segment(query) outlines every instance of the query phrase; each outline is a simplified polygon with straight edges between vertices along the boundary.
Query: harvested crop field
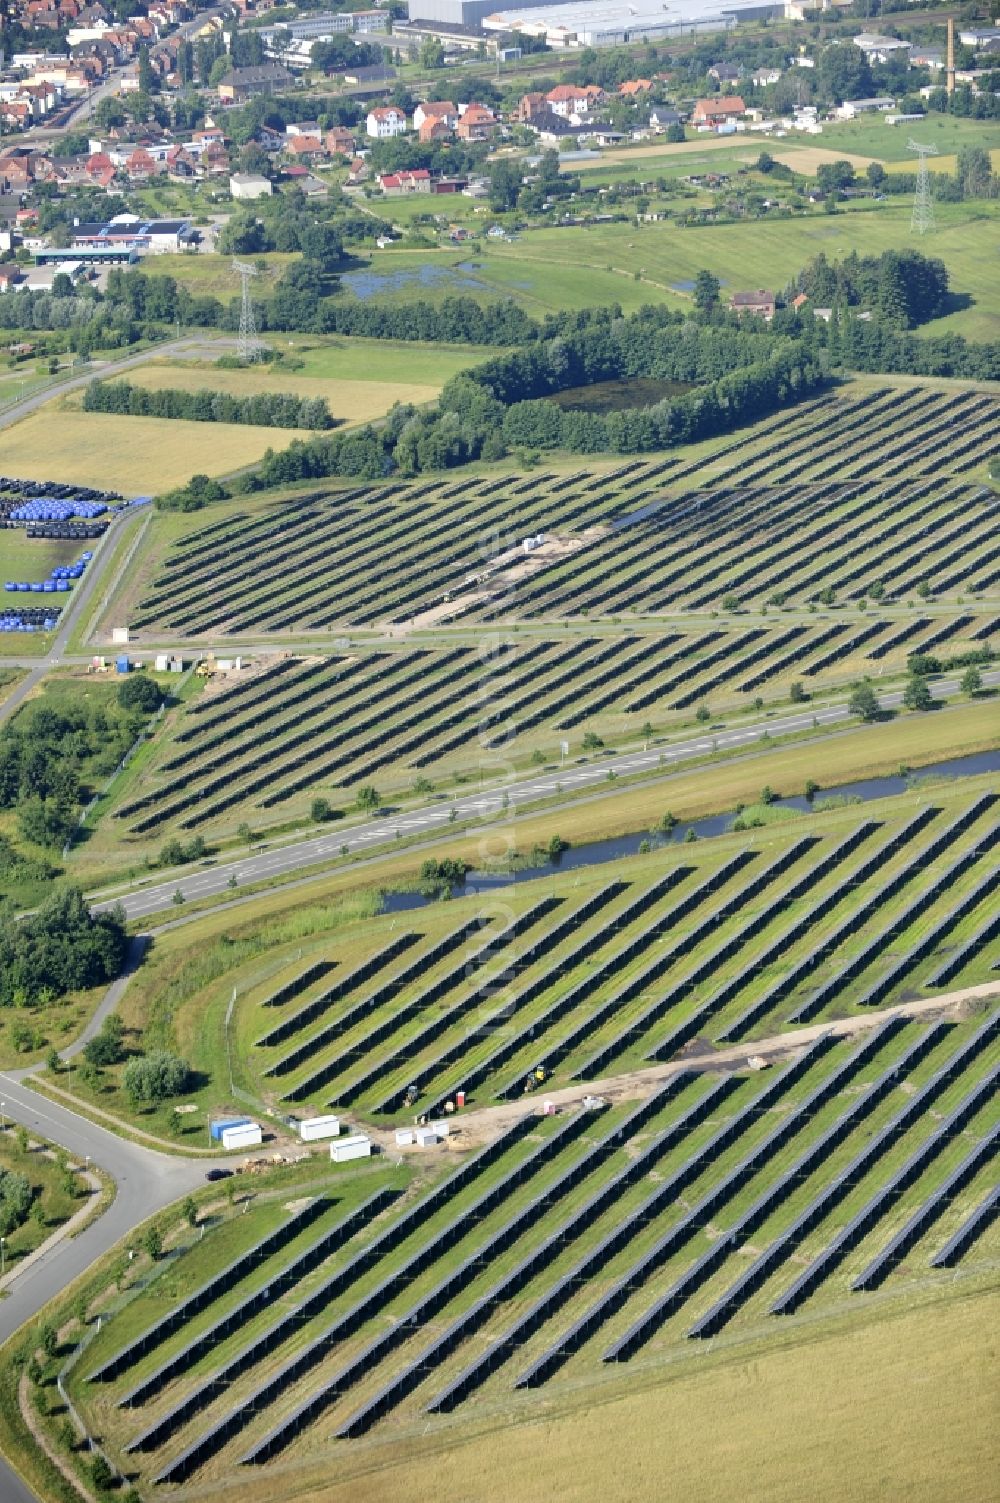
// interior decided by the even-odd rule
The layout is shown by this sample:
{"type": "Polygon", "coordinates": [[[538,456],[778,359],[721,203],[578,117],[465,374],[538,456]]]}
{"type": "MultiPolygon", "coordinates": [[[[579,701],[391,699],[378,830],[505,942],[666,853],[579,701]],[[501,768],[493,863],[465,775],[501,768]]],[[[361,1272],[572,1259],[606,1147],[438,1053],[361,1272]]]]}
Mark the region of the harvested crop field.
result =
{"type": "Polygon", "coordinates": [[[257,426],[241,426],[84,412],[60,401],[39,409],[3,433],[3,462],[6,473],[29,476],[43,474],[50,480],[112,488],[128,496],[162,491],[187,482],[193,473],[225,474],[260,459],[268,447],[284,447],[295,437],[308,437],[304,431],[257,426]]]}
{"type": "Polygon", "coordinates": [[[244,370],[219,369],[213,365],[194,365],[190,362],[176,363],[158,362],[127,372],[129,382],[154,390],[173,388],[192,392],[206,388],[238,397],[247,397],[262,393],[282,392],[308,398],[321,397],[327,400],[332,416],[341,423],[364,423],[384,416],[396,402],[422,404],[434,399],[440,389],[439,385],[369,380],[331,379],[272,370],[266,365],[244,370]]]}

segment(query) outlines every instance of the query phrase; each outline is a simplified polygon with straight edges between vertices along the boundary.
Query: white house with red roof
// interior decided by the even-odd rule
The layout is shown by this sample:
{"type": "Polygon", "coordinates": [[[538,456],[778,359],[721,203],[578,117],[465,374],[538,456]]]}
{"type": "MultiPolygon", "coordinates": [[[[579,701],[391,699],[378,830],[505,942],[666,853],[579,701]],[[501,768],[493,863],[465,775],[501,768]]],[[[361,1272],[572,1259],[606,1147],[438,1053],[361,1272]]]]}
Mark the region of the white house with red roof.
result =
{"type": "Polygon", "coordinates": [[[404,111],[395,105],[373,108],[368,112],[366,123],[366,132],[369,137],[380,139],[396,137],[407,131],[407,117],[404,111]]]}

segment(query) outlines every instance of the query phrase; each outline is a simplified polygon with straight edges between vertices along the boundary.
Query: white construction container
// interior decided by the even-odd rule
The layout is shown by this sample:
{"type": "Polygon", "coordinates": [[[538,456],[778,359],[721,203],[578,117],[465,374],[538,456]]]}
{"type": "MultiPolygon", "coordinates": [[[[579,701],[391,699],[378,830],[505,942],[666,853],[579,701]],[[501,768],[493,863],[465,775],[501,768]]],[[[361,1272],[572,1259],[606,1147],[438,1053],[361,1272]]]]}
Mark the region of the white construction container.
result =
{"type": "Polygon", "coordinates": [[[309,1142],[339,1137],[340,1131],[340,1120],[337,1116],[327,1115],[300,1122],[298,1127],[300,1139],[304,1142],[309,1142]]]}
{"type": "Polygon", "coordinates": [[[432,1130],[441,1138],[445,1138],[449,1136],[450,1130],[450,1123],[446,1120],[433,1121],[429,1124],[432,1130]]]}
{"type": "Polygon", "coordinates": [[[371,1156],[372,1141],[364,1134],[354,1134],[332,1141],[330,1145],[330,1157],[333,1162],[340,1163],[371,1156]]]}
{"type": "Polygon", "coordinates": [[[245,1149],[251,1147],[259,1146],[262,1142],[262,1130],[259,1124],[251,1122],[237,1125],[223,1130],[221,1137],[222,1148],[226,1150],[245,1149]]]}
{"type": "Polygon", "coordinates": [[[165,672],[169,671],[170,657],[165,654],[160,654],[155,657],[154,667],[156,672],[165,672]]]}
{"type": "Polygon", "coordinates": [[[112,628],[112,643],[115,645],[124,645],[130,643],[130,629],[127,627],[112,628]]]}
{"type": "Polygon", "coordinates": [[[415,1138],[417,1146],[421,1148],[434,1147],[440,1140],[438,1133],[431,1127],[422,1127],[416,1129],[415,1138]]]}
{"type": "Polygon", "coordinates": [[[412,1129],[397,1129],[395,1133],[395,1143],[397,1147],[412,1146],[414,1142],[414,1134],[412,1129]]]}

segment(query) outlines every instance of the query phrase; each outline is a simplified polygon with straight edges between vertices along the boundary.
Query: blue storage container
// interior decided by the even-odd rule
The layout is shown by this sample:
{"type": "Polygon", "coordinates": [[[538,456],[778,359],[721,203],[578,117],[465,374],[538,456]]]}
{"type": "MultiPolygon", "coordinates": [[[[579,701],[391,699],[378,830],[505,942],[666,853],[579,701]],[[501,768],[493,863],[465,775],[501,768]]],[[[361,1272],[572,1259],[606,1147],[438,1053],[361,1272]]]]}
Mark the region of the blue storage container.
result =
{"type": "Polygon", "coordinates": [[[246,1116],[232,1119],[221,1119],[210,1123],[210,1135],[213,1141],[221,1141],[222,1135],[225,1130],[236,1127],[250,1124],[252,1120],[246,1116]]]}

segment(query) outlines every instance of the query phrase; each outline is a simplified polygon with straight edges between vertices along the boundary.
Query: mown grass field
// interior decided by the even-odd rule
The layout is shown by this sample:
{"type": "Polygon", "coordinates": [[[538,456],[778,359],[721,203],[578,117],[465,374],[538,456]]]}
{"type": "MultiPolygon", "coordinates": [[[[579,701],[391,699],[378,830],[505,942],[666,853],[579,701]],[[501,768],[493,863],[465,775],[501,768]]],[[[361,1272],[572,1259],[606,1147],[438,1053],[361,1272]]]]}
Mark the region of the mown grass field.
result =
{"type": "MultiPolygon", "coordinates": [[[[1000,1294],[990,1289],[951,1296],[859,1325],[842,1319],[800,1329],[781,1347],[692,1357],[680,1371],[667,1367],[585,1390],[520,1418],[499,1411],[474,1429],[453,1423],[443,1435],[385,1444],[341,1481],[315,1462],[296,1471],[296,1503],[423,1503],[430,1496],[456,1496],[470,1503],[508,1503],[511,1497],[560,1503],[592,1503],[596,1497],[627,1497],[635,1503],[661,1503],[668,1478],[670,1493],[697,1503],[738,1497],[750,1503],[871,1503],[875,1499],[912,1499],[914,1503],[979,1503],[989,1495],[998,1462],[992,1397],[997,1381],[995,1358],[985,1335],[1000,1319],[1000,1294]]],[[[230,1493],[242,1503],[265,1503],[269,1495],[263,1479],[249,1477],[230,1493]]]]}
{"type": "MultiPolygon", "coordinates": [[[[479,277],[515,296],[528,295],[552,306],[577,306],[573,299],[585,297],[589,269],[609,266],[644,279],[632,292],[641,303],[651,296],[679,297],[678,284],[692,280],[700,268],[711,270],[732,290],[759,286],[782,287],[811,259],[822,252],[832,261],[852,253],[874,255],[910,242],[911,204],[887,201],[865,211],[796,219],[684,229],[664,222],[644,226],[612,225],[580,230],[545,229],[527,234],[513,244],[496,243],[477,271],[479,277]]],[[[975,338],[995,338],[1000,330],[1000,207],[985,200],[971,205],[937,205],[938,230],[920,248],[946,261],[953,293],[971,297],[972,306],[923,326],[926,333],[949,331],[975,338]]],[[[620,291],[618,301],[631,301],[620,291]]]]}

